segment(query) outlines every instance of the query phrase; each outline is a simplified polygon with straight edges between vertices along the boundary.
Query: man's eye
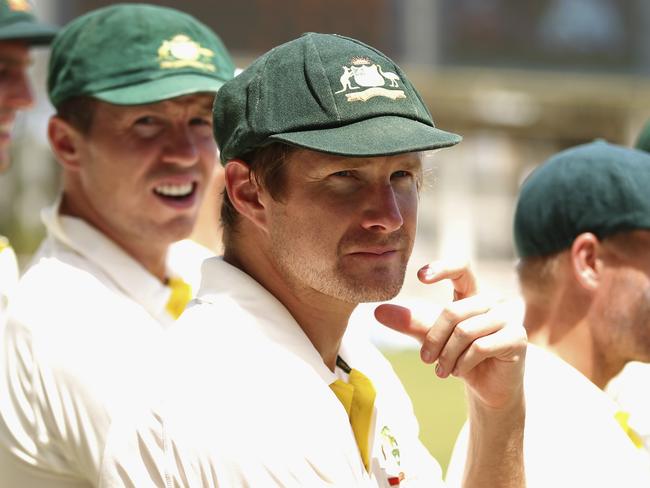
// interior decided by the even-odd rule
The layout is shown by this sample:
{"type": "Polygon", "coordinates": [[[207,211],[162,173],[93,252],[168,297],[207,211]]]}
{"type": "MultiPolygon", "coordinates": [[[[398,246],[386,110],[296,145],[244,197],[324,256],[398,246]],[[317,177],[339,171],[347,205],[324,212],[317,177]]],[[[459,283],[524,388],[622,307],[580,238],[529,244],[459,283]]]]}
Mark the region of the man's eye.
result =
{"type": "Polygon", "coordinates": [[[156,123],[156,119],[152,116],[145,116],[138,118],[135,123],[138,125],[152,125],[156,123]]]}
{"type": "Polygon", "coordinates": [[[339,177],[349,177],[353,175],[352,171],[348,170],[343,170],[334,173],[330,176],[339,177]]]}
{"type": "Polygon", "coordinates": [[[397,178],[411,177],[411,173],[409,171],[403,170],[393,172],[391,176],[397,178]]]}
{"type": "Polygon", "coordinates": [[[212,126],[212,119],[211,117],[209,118],[197,117],[190,120],[190,125],[201,126],[201,125],[212,126]]]}

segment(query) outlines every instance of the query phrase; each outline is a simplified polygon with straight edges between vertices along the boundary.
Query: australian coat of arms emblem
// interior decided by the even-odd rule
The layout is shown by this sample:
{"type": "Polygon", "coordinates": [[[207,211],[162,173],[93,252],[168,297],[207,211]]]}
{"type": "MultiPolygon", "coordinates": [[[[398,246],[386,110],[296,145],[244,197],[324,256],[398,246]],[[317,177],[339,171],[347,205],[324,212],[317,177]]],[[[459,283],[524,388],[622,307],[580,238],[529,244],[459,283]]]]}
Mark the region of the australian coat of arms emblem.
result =
{"type": "Polygon", "coordinates": [[[30,4],[27,0],[8,0],[7,3],[9,7],[12,11],[23,12],[29,12],[33,9],[30,4]]]}
{"type": "Polygon", "coordinates": [[[163,42],[158,50],[158,58],[161,68],[176,68],[191,67],[207,71],[217,71],[212,59],[215,53],[211,50],[203,47],[198,43],[193,41],[190,37],[181,34],[175,36],[171,39],[163,42]]]}
{"type": "Polygon", "coordinates": [[[352,92],[344,94],[349,102],[360,101],[365,101],[378,96],[389,98],[394,100],[406,98],[404,91],[400,87],[401,79],[397,74],[391,71],[384,71],[380,64],[374,63],[367,57],[353,57],[349,66],[343,66],[343,73],[340,78],[340,82],[343,87],[335,94],[347,92],[352,92]]]}

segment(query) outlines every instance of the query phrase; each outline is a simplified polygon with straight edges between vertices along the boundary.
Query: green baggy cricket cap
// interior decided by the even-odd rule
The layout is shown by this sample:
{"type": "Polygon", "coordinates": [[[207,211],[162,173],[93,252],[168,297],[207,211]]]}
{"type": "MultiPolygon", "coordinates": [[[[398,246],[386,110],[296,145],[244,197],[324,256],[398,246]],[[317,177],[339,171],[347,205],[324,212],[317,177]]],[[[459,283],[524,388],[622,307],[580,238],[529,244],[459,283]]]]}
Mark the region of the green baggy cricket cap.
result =
{"type": "Polygon", "coordinates": [[[58,28],[38,21],[35,16],[33,7],[28,0],[0,0],[0,41],[21,41],[33,46],[45,45],[49,44],[57,33],[58,28]]]}
{"type": "Polygon", "coordinates": [[[448,147],[460,143],[460,136],[436,128],[429,112],[420,96],[399,67],[379,51],[357,40],[331,34],[307,33],[264,54],[220,90],[214,104],[214,132],[221,151],[222,163],[241,157],[252,150],[274,142],[278,142],[331,154],[354,157],[390,155],[448,147]]]}
{"type": "Polygon", "coordinates": [[[601,239],[619,232],[646,229],[650,229],[650,155],[642,151],[626,148],[601,141],[597,141],[560,152],[535,169],[522,185],[516,207],[514,223],[514,236],[517,253],[521,258],[550,255],[568,248],[579,234],[589,231],[601,239]]]}
{"type": "Polygon", "coordinates": [[[134,105],[157,102],[179,96],[202,92],[215,92],[227,81],[233,78],[235,67],[221,40],[213,31],[190,15],[174,9],[142,4],[118,4],[90,12],[72,21],[55,37],[49,64],[48,91],[51,102],[56,107],[70,97],[89,96],[116,105],[134,105]]]}

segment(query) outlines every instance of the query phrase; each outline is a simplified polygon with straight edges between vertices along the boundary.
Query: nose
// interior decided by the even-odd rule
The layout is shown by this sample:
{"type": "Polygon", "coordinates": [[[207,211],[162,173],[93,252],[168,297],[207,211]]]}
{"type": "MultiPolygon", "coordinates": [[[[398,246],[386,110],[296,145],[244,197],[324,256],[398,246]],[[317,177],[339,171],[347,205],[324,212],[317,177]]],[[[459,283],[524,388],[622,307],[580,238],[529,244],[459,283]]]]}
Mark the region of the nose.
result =
{"type": "Polygon", "coordinates": [[[188,127],[175,127],[169,135],[163,159],[167,162],[183,166],[192,166],[197,162],[199,155],[199,150],[197,146],[197,142],[190,128],[188,127]]]}
{"type": "Polygon", "coordinates": [[[401,228],[404,222],[398,199],[394,189],[390,184],[382,184],[369,190],[365,203],[365,210],[363,214],[362,227],[367,230],[384,233],[391,233],[401,228]]]}

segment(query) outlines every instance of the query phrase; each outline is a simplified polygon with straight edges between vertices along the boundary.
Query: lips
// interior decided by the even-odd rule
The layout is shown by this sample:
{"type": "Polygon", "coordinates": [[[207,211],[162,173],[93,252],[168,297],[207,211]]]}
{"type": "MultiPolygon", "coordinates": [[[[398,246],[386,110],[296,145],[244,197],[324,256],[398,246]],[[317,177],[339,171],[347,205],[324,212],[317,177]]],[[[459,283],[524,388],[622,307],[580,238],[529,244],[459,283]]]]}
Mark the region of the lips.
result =
{"type": "Polygon", "coordinates": [[[395,252],[399,250],[391,246],[390,248],[386,247],[373,247],[371,248],[359,249],[352,252],[350,254],[363,254],[376,255],[378,256],[387,255],[395,252]]]}
{"type": "Polygon", "coordinates": [[[186,210],[194,207],[197,201],[197,193],[198,183],[184,178],[183,181],[173,181],[167,180],[158,184],[153,188],[152,192],[156,198],[168,207],[178,210],[186,210]]]}
{"type": "Polygon", "coordinates": [[[154,193],[160,196],[164,197],[179,198],[183,198],[187,197],[192,194],[195,190],[197,184],[190,182],[180,184],[163,184],[158,186],[154,188],[154,193]]]}

